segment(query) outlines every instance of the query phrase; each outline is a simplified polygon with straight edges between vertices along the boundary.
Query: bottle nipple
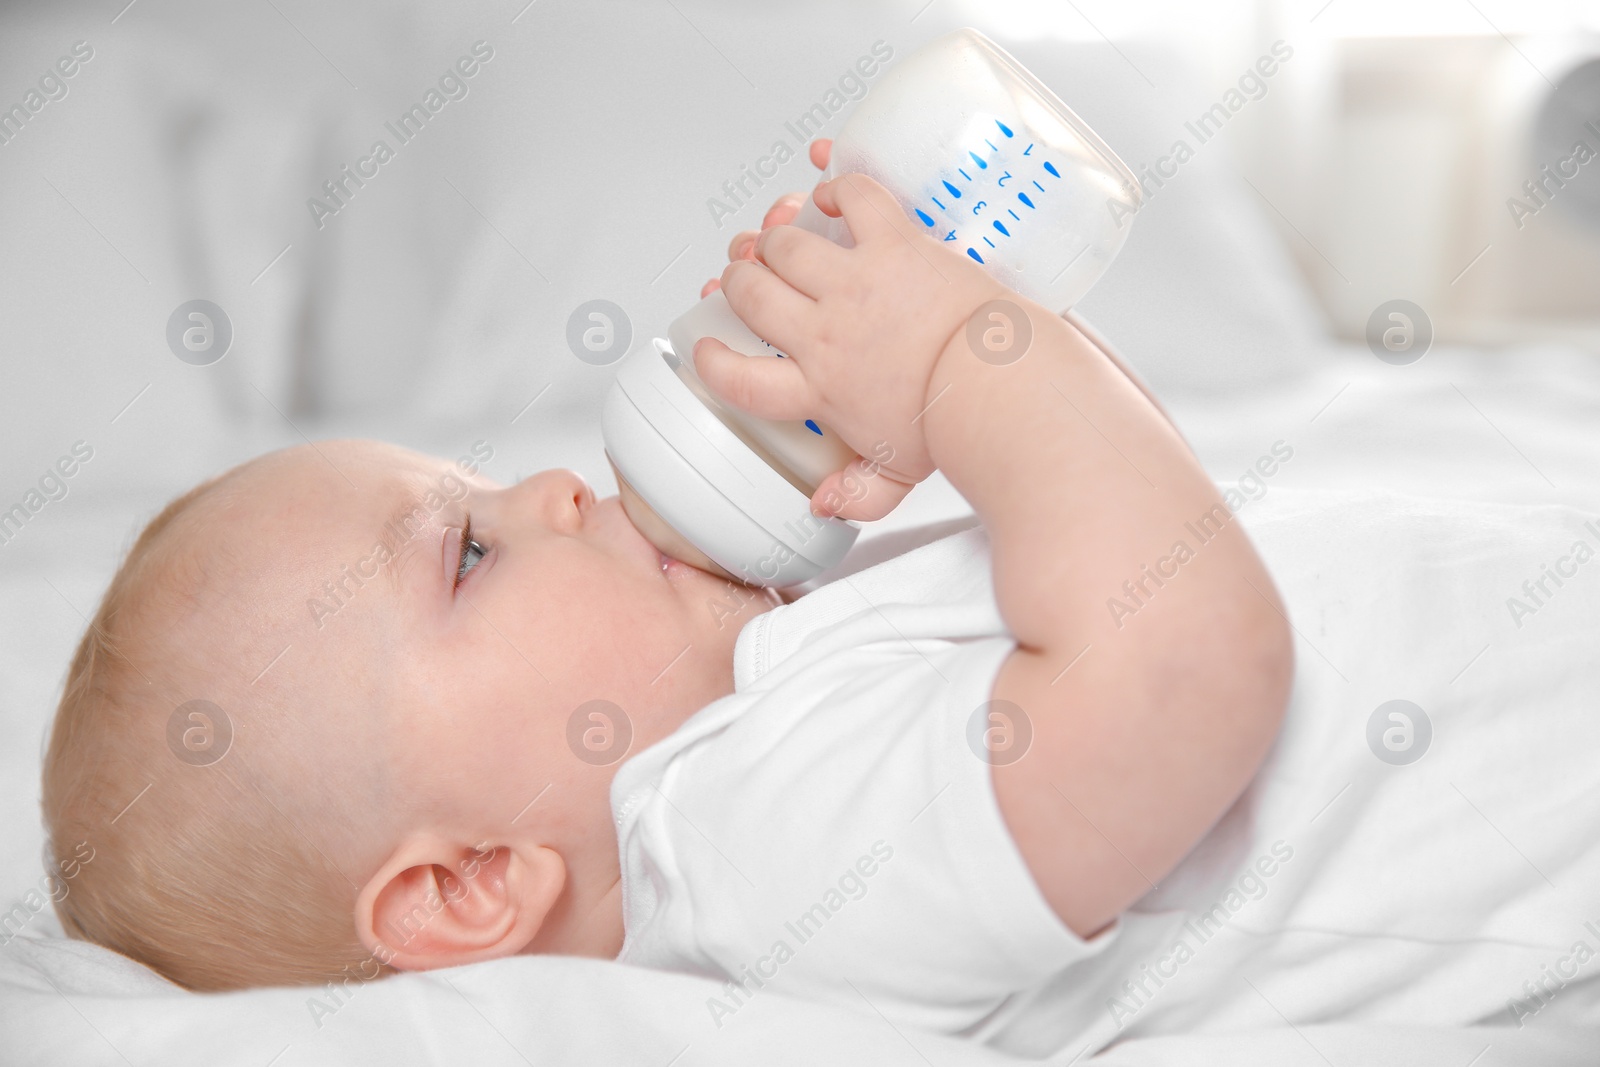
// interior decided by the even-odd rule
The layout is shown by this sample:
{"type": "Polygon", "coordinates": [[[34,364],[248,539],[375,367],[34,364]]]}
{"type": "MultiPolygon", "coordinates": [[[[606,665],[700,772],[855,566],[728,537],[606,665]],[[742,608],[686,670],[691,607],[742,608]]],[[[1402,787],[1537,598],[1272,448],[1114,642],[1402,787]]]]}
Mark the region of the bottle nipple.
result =
{"type": "Polygon", "coordinates": [[[669,524],[639,495],[618,470],[608,455],[607,459],[615,476],[620,501],[628,518],[643,536],[665,554],[713,575],[746,584],[716,563],[669,524]]]}

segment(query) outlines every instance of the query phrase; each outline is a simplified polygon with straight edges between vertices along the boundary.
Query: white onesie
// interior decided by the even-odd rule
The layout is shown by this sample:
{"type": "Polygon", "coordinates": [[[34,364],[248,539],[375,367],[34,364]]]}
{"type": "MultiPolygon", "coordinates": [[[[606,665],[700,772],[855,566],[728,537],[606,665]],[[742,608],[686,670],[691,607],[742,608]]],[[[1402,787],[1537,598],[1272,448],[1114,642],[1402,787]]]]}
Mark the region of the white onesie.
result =
{"type": "Polygon", "coordinates": [[[735,692],[703,708],[671,736],[625,763],[610,794],[619,832],[626,937],[621,962],[709,976],[727,983],[706,1005],[719,1027],[765,990],[840,1003],[903,1023],[952,1034],[982,1034],[1024,993],[1104,948],[1121,927],[1113,926],[1087,943],[1064,925],[1045,902],[1006,828],[991,787],[990,768],[969,740],[988,724],[985,706],[999,667],[1014,647],[993,598],[988,535],[977,526],[846,577],[749,621],[738,636],[734,661],[735,692]]]}

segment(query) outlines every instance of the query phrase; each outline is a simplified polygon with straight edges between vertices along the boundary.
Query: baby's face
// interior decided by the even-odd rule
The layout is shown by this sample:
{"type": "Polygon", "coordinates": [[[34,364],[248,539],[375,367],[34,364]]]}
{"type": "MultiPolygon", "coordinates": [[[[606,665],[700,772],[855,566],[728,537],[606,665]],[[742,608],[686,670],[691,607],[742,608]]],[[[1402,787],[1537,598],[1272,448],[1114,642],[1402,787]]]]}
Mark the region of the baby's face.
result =
{"type": "MultiPolygon", "coordinates": [[[[422,823],[468,843],[495,842],[538,823],[548,836],[581,840],[593,835],[615,857],[607,793],[620,760],[667,735],[696,710],[732,689],[732,649],[741,625],[777,600],[663,557],[634,529],[615,497],[602,500],[573,472],[549,470],[505,488],[444,461],[372,441],[325,442],[271,455],[244,468],[229,519],[225,554],[239,582],[230,599],[249,601],[263,662],[285,644],[290,648],[266,674],[308,716],[303,743],[334,754],[316,773],[336,775],[349,765],[358,804],[369,798],[385,811],[357,810],[349,818],[374,821],[370,835],[345,837],[350,876],[360,883],[403,835],[422,823]]],[[[288,758],[311,763],[292,738],[273,737],[270,744],[288,758]]]]}

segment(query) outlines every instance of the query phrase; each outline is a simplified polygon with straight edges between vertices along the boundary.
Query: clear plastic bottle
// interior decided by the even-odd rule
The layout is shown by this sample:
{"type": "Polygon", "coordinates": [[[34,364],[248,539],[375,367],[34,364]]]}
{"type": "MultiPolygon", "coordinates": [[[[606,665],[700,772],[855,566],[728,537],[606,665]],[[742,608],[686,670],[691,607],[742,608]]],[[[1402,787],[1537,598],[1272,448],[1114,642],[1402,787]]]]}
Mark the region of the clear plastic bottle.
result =
{"type": "MultiPolygon", "coordinates": [[[[856,107],[834,140],[826,177],[859,172],[879,181],[925,231],[983,266],[996,280],[1029,299],[1058,311],[1068,309],[1097,281],[1121,247],[1142,194],[1134,175],[1098,136],[1022,65],[978,31],[966,27],[934,40],[891,68],[856,107]]],[[[752,571],[748,556],[759,537],[735,545],[722,540],[709,523],[683,513],[670,522],[659,506],[677,487],[648,484],[643,469],[607,436],[607,446],[630,518],[664,553],[758,584],[779,585],[805,580],[840,559],[855,535],[795,538],[789,516],[797,506],[809,517],[808,499],[824,477],[846,465],[855,453],[825,426],[812,419],[786,423],[760,419],[719,402],[698,380],[692,364],[693,346],[708,335],[751,357],[784,356],[740,322],[718,290],[670,323],[670,351],[638,353],[640,359],[664,360],[680,387],[795,494],[799,504],[769,484],[735,507],[800,560],[771,577],[752,571]]],[[[848,247],[852,242],[844,221],[827,217],[808,199],[794,223],[848,247]]],[[[749,495],[723,471],[698,470],[724,498],[749,495]]]]}

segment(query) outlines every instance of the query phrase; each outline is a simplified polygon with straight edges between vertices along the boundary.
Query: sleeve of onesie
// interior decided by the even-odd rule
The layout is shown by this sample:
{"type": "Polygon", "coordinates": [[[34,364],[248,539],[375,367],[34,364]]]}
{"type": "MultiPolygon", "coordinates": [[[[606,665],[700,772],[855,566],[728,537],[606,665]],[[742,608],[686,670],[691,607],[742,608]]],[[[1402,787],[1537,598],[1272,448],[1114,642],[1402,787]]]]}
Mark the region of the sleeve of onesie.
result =
{"type": "Polygon", "coordinates": [[[630,930],[624,961],[693,971],[728,980],[719,1005],[707,1005],[720,1021],[767,989],[879,1011],[889,1019],[948,1033],[972,1031],[1016,996],[1106,947],[1117,925],[1086,942],[1066,927],[1046,903],[1008,831],[993,793],[988,762],[968,742],[972,718],[983,716],[996,674],[1015,642],[1004,634],[956,641],[917,636],[924,615],[891,607],[840,623],[811,654],[798,653],[761,681],[740,715],[675,755],[659,772],[658,792],[634,826],[633,849],[644,851],[660,900],[648,929],[630,930]]]}
{"type": "Polygon", "coordinates": [[[1016,993],[1034,988],[1072,964],[1098,954],[1118,933],[1115,926],[1087,942],[1064,925],[1044,898],[1010,834],[996,800],[981,738],[994,678],[1015,643],[1010,638],[991,638],[947,650],[919,672],[903,706],[902,734],[886,739],[893,749],[884,753],[887,774],[902,781],[895,789],[908,801],[925,798],[898,829],[886,825],[884,833],[902,842],[882,873],[890,876],[872,922],[896,931],[905,948],[899,953],[887,942],[875,947],[884,956],[873,962],[870,933],[858,947],[858,959],[867,983],[861,989],[880,981],[875,995],[896,1006],[908,1022],[955,1034],[975,1028],[1016,993]],[[926,678],[936,669],[946,680],[926,678]]]}

